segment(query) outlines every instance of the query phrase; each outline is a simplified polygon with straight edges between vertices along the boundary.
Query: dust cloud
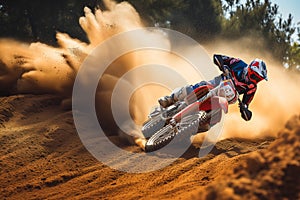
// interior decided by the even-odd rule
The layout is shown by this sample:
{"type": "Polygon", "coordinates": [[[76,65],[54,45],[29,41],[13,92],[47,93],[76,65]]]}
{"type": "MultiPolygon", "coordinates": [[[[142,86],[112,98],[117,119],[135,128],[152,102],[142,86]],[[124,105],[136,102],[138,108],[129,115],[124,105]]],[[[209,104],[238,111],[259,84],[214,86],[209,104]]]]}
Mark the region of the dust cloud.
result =
{"type": "MultiPolygon", "coordinates": [[[[56,37],[59,47],[54,47],[40,43],[25,44],[20,42],[4,39],[0,41],[0,48],[1,52],[0,56],[1,64],[0,90],[1,94],[21,94],[25,93],[36,94],[42,94],[51,93],[60,95],[64,100],[62,104],[64,108],[71,108],[71,98],[74,81],[77,73],[81,65],[90,53],[100,44],[116,35],[124,32],[143,28],[144,26],[139,15],[133,7],[128,2],[116,3],[110,0],[104,0],[105,10],[96,9],[93,12],[90,8],[84,7],[84,16],[79,19],[79,24],[86,33],[89,43],[86,43],[70,36],[66,33],[57,33],[56,37]]],[[[115,85],[125,73],[139,66],[159,63],[160,65],[184,68],[188,63],[181,60],[167,51],[158,51],[144,50],[142,51],[135,51],[122,55],[111,64],[100,79],[96,95],[96,108],[99,120],[104,129],[106,128],[111,134],[115,134],[118,130],[113,118],[111,111],[111,97],[115,85]]],[[[157,99],[161,93],[156,90],[163,90],[166,88],[146,87],[144,88],[139,88],[137,93],[130,100],[130,106],[129,111],[134,121],[140,124],[145,120],[151,106],[144,102],[149,102],[147,98],[157,99]]],[[[145,31],[138,35],[132,35],[127,38],[116,45],[101,50],[106,52],[107,56],[116,51],[123,46],[133,43],[138,44],[151,44],[155,43],[159,44],[164,43],[171,52],[171,46],[167,37],[162,31],[156,32],[145,31]]],[[[125,91],[144,77],[133,77],[132,79],[123,81],[124,92],[125,91]]],[[[143,137],[138,129],[133,128],[131,135],[135,137],[143,137]]],[[[118,103],[122,105],[123,96],[120,94],[118,103]]],[[[127,112],[128,108],[123,107],[119,112],[127,112]]],[[[155,76],[155,74],[145,74],[148,76],[155,76]]],[[[89,79],[88,75],[84,78],[89,79]]],[[[124,120],[123,124],[128,123],[124,120]]]]}
{"type": "MultiPolygon", "coordinates": [[[[103,0],[107,10],[97,9],[93,11],[89,8],[84,8],[84,16],[79,19],[79,23],[89,39],[89,43],[85,43],[64,33],[57,33],[56,36],[59,47],[53,47],[40,43],[27,44],[7,39],[0,39],[0,93],[6,95],[28,93],[41,94],[52,93],[60,95],[66,100],[65,107],[70,107],[73,84],[77,73],[86,57],[100,44],[106,40],[120,33],[144,27],[141,18],[134,8],[128,2],[116,3],[110,0],[103,0]]],[[[244,122],[239,115],[237,105],[231,106],[230,111],[226,118],[223,137],[257,137],[269,135],[273,136],[289,117],[298,111],[300,107],[298,101],[299,79],[296,75],[290,74],[268,54],[262,41],[255,40],[258,48],[253,48],[253,39],[246,38],[229,44],[222,40],[211,42],[204,45],[208,52],[224,54],[239,57],[249,63],[255,57],[262,58],[267,63],[270,81],[259,84],[257,93],[250,108],[253,112],[253,119],[249,122],[244,122]]],[[[122,76],[135,67],[159,62],[160,65],[171,66],[175,69],[179,68],[183,69],[190,64],[170,53],[146,50],[129,53],[121,56],[110,65],[99,82],[96,97],[96,108],[100,121],[109,131],[114,133],[118,131],[115,124],[110,110],[113,88],[122,76]]],[[[140,88],[130,100],[130,114],[137,123],[142,124],[154,102],[149,99],[156,99],[166,92],[166,88],[150,87],[140,88]]],[[[152,33],[147,32],[137,37],[130,37],[119,45],[127,45],[133,42],[144,44],[148,42],[169,43],[168,39],[161,33],[152,33]]],[[[124,83],[124,88],[129,87],[135,82],[135,78],[124,83]]],[[[133,130],[132,137],[142,137],[138,130],[133,130]]],[[[115,51],[118,46],[103,50],[109,53],[115,51]]],[[[200,81],[191,76],[190,84],[200,81]]],[[[127,108],[119,112],[126,112],[127,108]]],[[[192,51],[191,48],[185,51],[192,51]]]]}
{"type": "Polygon", "coordinates": [[[57,93],[66,96],[70,96],[72,90],[72,86],[78,70],[83,61],[90,52],[100,43],[112,36],[124,31],[137,28],[142,26],[139,16],[131,5],[125,2],[117,4],[112,1],[106,0],[104,2],[107,7],[107,11],[102,11],[98,9],[93,13],[88,7],[84,8],[85,16],[79,19],[80,26],[85,31],[90,42],[87,44],[71,37],[65,33],[57,33],[56,36],[59,47],[55,48],[41,43],[26,44],[15,41],[4,39],[0,40],[0,47],[1,53],[0,57],[1,65],[1,86],[6,86],[1,88],[1,93],[57,93]]]}

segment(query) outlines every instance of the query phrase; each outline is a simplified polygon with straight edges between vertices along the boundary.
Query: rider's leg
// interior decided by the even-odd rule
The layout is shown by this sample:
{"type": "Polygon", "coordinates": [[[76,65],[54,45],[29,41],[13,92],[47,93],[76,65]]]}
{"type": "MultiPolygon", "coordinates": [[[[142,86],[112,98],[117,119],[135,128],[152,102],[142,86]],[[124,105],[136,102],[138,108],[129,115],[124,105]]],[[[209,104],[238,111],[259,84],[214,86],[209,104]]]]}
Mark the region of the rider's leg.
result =
{"type": "Polygon", "coordinates": [[[164,108],[165,108],[173,104],[174,102],[175,104],[175,101],[173,97],[171,96],[164,96],[160,98],[159,97],[158,101],[160,105],[164,108]]]}
{"type": "Polygon", "coordinates": [[[187,95],[193,91],[193,87],[190,85],[186,86],[180,88],[176,88],[175,91],[174,89],[170,96],[165,96],[158,99],[159,104],[163,107],[165,108],[173,104],[178,101],[182,101],[187,95]]]}

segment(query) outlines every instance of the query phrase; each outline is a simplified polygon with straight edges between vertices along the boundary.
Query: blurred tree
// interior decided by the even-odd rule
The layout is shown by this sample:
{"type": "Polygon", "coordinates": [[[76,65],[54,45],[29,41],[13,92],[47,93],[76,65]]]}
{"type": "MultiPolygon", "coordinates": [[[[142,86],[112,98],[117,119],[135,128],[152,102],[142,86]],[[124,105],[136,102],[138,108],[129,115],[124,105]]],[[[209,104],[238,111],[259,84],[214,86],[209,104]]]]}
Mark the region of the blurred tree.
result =
{"type": "Polygon", "coordinates": [[[227,18],[226,13],[230,16],[232,16],[234,12],[234,8],[238,5],[240,5],[240,0],[226,0],[222,1],[224,2],[222,6],[223,9],[225,14],[225,18],[226,16],[227,18]]]}
{"type": "Polygon", "coordinates": [[[1,16],[0,23],[1,30],[0,35],[2,37],[7,37],[18,38],[18,39],[31,37],[32,34],[31,31],[28,20],[25,16],[27,12],[26,12],[24,3],[18,4],[17,6],[13,6],[13,1],[0,1],[0,18],[1,16]]]}
{"type": "MultiPolygon", "coordinates": [[[[170,20],[173,16],[176,13],[184,9],[186,9],[187,6],[186,1],[182,0],[128,0],[137,10],[142,17],[150,26],[155,24],[156,23],[163,23],[170,20]]],[[[118,2],[125,1],[123,0],[119,0],[118,2]]]]}
{"type": "Polygon", "coordinates": [[[85,34],[81,29],[78,22],[79,17],[83,15],[83,10],[84,6],[89,6],[93,8],[97,6],[101,0],[94,0],[78,1],[66,0],[64,1],[56,0],[0,0],[0,24],[1,28],[0,37],[10,37],[21,40],[30,42],[35,41],[39,41],[50,44],[55,45],[56,43],[55,35],[56,31],[60,31],[69,33],[82,40],[86,40],[85,34]]]}
{"type": "Polygon", "coordinates": [[[222,16],[222,5],[221,0],[165,0],[129,0],[129,2],[133,4],[140,14],[146,21],[150,22],[150,25],[159,24],[163,26],[165,25],[165,22],[170,22],[171,28],[186,34],[200,41],[205,40],[220,33],[221,29],[220,21],[222,16]]]}
{"type": "MultiPolygon", "coordinates": [[[[212,40],[216,36],[221,36],[228,39],[234,39],[245,36],[252,35],[263,38],[273,55],[277,57],[280,61],[294,67],[299,65],[299,43],[292,44],[292,37],[296,28],[293,23],[293,19],[291,15],[285,21],[280,15],[278,11],[278,5],[271,3],[271,0],[247,0],[242,4],[240,0],[128,0],[137,10],[148,26],[152,26],[156,25],[174,29],[186,34],[201,42],[207,40],[212,40]]],[[[103,9],[103,4],[102,0],[87,0],[83,1],[65,0],[0,0],[0,37],[10,37],[29,42],[38,41],[54,45],[56,44],[55,33],[59,31],[68,33],[72,36],[84,41],[87,41],[85,34],[79,25],[78,20],[83,14],[84,5],[94,9],[99,4],[103,9]]],[[[120,2],[124,0],[116,0],[120,2]]]]}
{"type": "Polygon", "coordinates": [[[283,63],[288,64],[291,56],[292,56],[291,51],[292,36],[294,33],[296,28],[294,27],[291,14],[286,20],[283,20],[278,11],[278,5],[272,4],[269,0],[265,0],[262,2],[259,0],[247,0],[244,4],[240,4],[239,1],[226,0],[227,6],[228,7],[224,6],[227,12],[229,7],[235,7],[236,9],[231,9],[229,17],[223,21],[222,28],[223,26],[222,36],[228,38],[237,38],[245,36],[249,36],[253,35],[257,37],[263,38],[269,50],[277,59],[283,63]]]}
{"type": "Polygon", "coordinates": [[[175,13],[173,17],[174,25],[175,29],[176,29],[189,35],[201,42],[210,39],[219,34],[220,34],[221,30],[222,9],[222,5],[221,0],[191,0],[184,2],[187,4],[186,9],[179,13],[175,13]]]}
{"type": "Polygon", "coordinates": [[[294,70],[300,70],[300,47],[299,43],[296,43],[295,41],[291,47],[289,56],[288,57],[288,65],[289,69],[294,70]]]}
{"type": "Polygon", "coordinates": [[[293,45],[291,45],[288,57],[288,65],[289,69],[294,70],[300,71],[300,40],[300,27],[297,28],[298,38],[298,44],[297,42],[293,42],[293,45]]]}

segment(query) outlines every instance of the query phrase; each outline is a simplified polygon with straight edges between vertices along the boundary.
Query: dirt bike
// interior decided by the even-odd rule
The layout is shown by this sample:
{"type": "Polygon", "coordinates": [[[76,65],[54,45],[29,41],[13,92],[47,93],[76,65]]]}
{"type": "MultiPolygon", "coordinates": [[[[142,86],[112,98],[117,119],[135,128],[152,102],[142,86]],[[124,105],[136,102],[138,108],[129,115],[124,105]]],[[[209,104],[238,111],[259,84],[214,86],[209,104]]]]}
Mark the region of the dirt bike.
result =
{"type": "Polygon", "coordinates": [[[145,147],[145,152],[150,152],[155,151],[167,145],[177,136],[187,138],[198,133],[207,131],[216,124],[221,121],[222,109],[226,114],[228,111],[228,104],[234,104],[239,98],[238,92],[236,91],[232,77],[228,74],[223,76],[224,80],[221,80],[217,87],[208,84],[198,87],[191,93],[185,97],[182,101],[178,101],[168,107],[164,108],[160,106],[155,107],[153,111],[149,113],[148,119],[143,125],[142,132],[147,140],[145,147]]]}

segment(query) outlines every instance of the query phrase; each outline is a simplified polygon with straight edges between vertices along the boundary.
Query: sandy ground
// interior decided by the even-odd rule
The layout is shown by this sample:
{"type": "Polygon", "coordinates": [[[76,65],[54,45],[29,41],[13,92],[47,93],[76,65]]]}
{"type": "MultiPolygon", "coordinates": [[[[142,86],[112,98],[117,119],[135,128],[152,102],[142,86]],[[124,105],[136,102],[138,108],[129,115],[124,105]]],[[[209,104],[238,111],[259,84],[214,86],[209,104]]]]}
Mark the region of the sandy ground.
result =
{"type": "MultiPolygon", "coordinates": [[[[49,95],[38,96],[34,95],[19,95],[0,98],[0,199],[296,199],[300,197],[300,116],[296,116],[288,122],[277,138],[263,138],[252,140],[233,138],[220,141],[206,157],[198,158],[198,148],[191,147],[184,155],[169,166],[153,172],[137,174],[132,174],[111,169],[95,159],[83,146],[77,134],[72,117],[72,112],[62,110],[60,106],[60,98],[49,95]]],[[[130,145],[116,137],[110,138],[125,149],[144,154],[138,147],[130,145]]],[[[116,157],[116,161],[121,161],[122,157],[116,157]]]]}

